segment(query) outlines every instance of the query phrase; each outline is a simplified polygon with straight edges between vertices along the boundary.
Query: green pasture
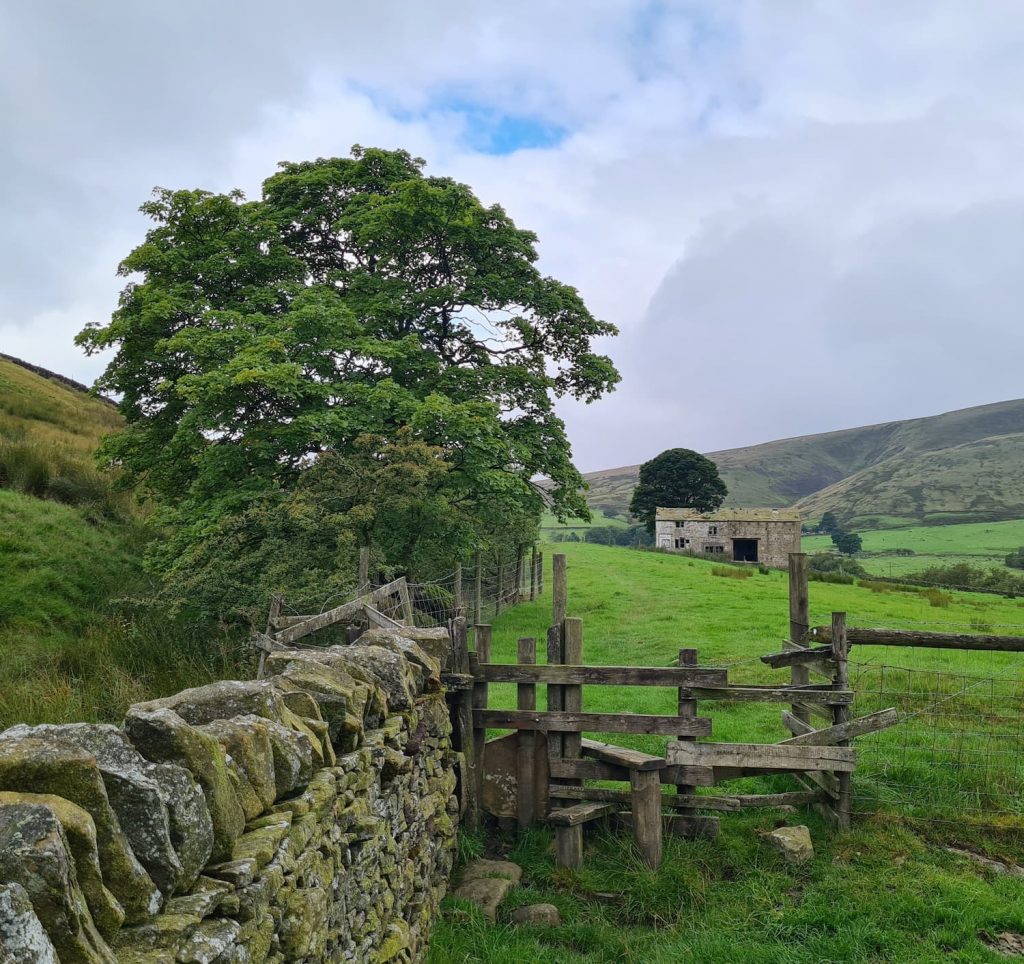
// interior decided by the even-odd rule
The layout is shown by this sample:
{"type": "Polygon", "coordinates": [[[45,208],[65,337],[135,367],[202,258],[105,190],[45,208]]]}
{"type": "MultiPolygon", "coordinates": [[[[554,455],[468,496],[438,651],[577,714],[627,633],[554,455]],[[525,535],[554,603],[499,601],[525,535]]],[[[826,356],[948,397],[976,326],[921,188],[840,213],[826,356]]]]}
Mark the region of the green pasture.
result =
{"type": "Polygon", "coordinates": [[[579,519],[570,519],[565,522],[560,522],[555,515],[548,511],[543,512],[541,520],[541,539],[550,539],[555,532],[574,532],[582,538],[586,531],[591,528],[605,526],[619,528],[626,528],[627,523],[620,518],[609,516],[599,509],[591,509],[591,520],[587,522],[579,519]]]}
{"type": "MultiPolygon", "coordinates": [[[[1004,558],[1011,551],[1024,545],[1024,519],[1010,521],[886,529],[861,532],[864,553],[857,558],[865,569],[878,575],[899,576],[933,566],[966,563],[981,568],[1004,567],[1004,558]],[[892,555],[896,549],[910,549],[914,555],[892,555]]],[[[832,550],[832,544],[829,536],[805,536],[802,541],[803,550],[810,553],[832,550]]]]}
{"type": "MultiPolygon", "coordinates": [[[[1024,822],[1015,815],[1022,796],[1019,705],[1024,662],[1019,655],[854,647],[850,672],[860,696],[855,714],[895,704],[909,722],[858,741],[857,815],[853,831],[831,832],[809,808],[790,815],[768,810],[721,815],[720,838],[709,841],[669,840],[663,867],[653,874],[642,867],[626,835],[596,832],[580,871],[555,869],[550,835],[544,828],[516,837],[469,838],[464,845],[521,861],[527,876],[492,926],[467,906],[450,900],[433,942],[431,961],[741,961],[999,961],[981,935],[1024,930],[1024,882],[992,875],[945,848],[954,846],[1013,861],[1024,859],[1024,822]],[[808,824],[818,852],[802,869],[787,866],[761,843],[756,834],[784,822],[808,824]],[[507,923],[512,906],[539,901],[555,903],[564,918],[559,928],[519,928],[507,923]]],[[[702,560],[597,545],[569,544],[546,548],[568,555],[569,614],[584,621],[584,662],[600,664],[669,665],[682,647],[698,648],[701,664],[727,666],[734,682],[786,683],[788,671],[768,670],[758,657],[781,649],[788,623],[786,575],[780,571],[727,579],[702,560]]],[[[1024,605],[999,597],[954,593],[947,606],[936,608],[922,595],[811,582],[811,624],[827,624],[831,611],[846,611],[850,625],[984,631],[1024,635],[1024,605]]],[[[713,720],[713,740],[777,742],[787,736],[776,704],[730,704],[700,701],[697,712],[713,720]]],[[[551,617],[549,597],[504,612],[494,626],[494,660],[512,662],[518,636],[536,636],[540,654],[551,617]]],[[[676,694],[667,688],[584,687],[585,711],[674,713],[676,694]]],[[[797,789],[789,777],[754,778],[725,785],[739,792],[797,789]]],[[[593,733],[616,743],[662,753],[665,738],[593,733]]],[[[491,706],[514,706],[514,686],[492,685],[491,706]]]]}

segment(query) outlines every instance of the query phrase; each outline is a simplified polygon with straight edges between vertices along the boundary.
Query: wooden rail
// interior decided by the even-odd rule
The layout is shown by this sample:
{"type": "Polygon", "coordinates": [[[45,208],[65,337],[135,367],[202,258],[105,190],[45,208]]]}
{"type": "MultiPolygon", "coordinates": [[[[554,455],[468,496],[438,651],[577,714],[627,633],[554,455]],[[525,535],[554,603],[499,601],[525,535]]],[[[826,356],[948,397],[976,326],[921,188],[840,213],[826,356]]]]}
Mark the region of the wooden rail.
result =
{"type": "MultiPolygon", "coordinates": [[[[991,635],[949,634],[902,630],[857,628],[851,627],[846,629],[847,645],[868,645],[1011,652],[1024,652],[1024,637],[991,635]]],[[[831,643],[833,637],[831,627],[814,627],[809,634],[813,640],[831,643]]]]}
{"type": "Polygon", "coordinates": [[[486,682],[544,683],[560,685],[611,685],[689,687],[698,686],[727,688],[727,671],[723,669],[678,667],[540,665],[482,663],[479,668],[486,682]]]}

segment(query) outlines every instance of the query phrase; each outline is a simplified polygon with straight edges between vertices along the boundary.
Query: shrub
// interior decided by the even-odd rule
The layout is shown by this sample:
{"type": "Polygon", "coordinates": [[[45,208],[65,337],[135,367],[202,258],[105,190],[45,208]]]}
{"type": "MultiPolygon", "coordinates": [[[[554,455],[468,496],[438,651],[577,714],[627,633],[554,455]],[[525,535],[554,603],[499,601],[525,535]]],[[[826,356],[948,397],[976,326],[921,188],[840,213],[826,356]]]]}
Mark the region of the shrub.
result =
{"type": "Polygon", "coordinates": [[[822,572],[811,570],[808,574],[809,581],[813,581],[834,584],[852,585],[855,581],[855,576],[840,572],[822,572]]]}
{"type": "Polygon", "coordinates": [[[1005,566],[1017,569],[1024,569],[1024,547],[1020,547],[1007,555],[1005,558],[1005,566]]]}
{"type": "Polygon", "coordinates": [[[810,556],[808,562],[810,572],[837,572],[852,576],[866,576],[867,572],[859,563],[850,558],[832,553],[818,553],[810,556]]]}
{"type": "Polygon", "coordinates": [[[953,600],[952,594],[933,588],[929,588],[921,594],[928,599],[929,603],[932,607],[945,608],[949,606],[953,600]]]}
{"type": "Polygon", "coordinates": [[[721,577],[739,579],[747,579],[753,575],[753,569],[737,567],[716,565],[711,568],[712,575],[721,577]]]}

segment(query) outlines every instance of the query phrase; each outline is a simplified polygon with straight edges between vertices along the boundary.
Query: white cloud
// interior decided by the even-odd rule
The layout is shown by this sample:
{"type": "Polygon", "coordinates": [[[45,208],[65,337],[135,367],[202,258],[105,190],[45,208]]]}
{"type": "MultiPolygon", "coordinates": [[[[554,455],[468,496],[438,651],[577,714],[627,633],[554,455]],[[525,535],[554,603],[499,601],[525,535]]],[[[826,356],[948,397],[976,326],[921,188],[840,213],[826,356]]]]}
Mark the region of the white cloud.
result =
{"type": "Polygon", "coordinates": [[[595,312],[621,325],[624,336],[609,347],[627,376],[617,394],[593,407],[564,406],[581,466],[595,468],[635,461],[674,444],[711,449],[1018,395],[1020,273],[1014,261],[1024,239],[1024,59],[1019,56],[1024,29],[1015,4],[829,2],[506,4],[454,0],[441,4],[308,2],[282,11],[264,1],[239,8],[190,2],[158,8],[124,2],[88,6],[66,3],[60,11],[8,10],[0,38],[0,215],[0,348],[83,378],[97,373],[97,361],[79,359],[69,339],[85,322],[110,313],[119,287],[113,269],[146,227],[134,210],[153,185],[257,188],[279,160],[345,153],[353,142],[405,147],[427,158],[430,170],[458,176],[539,234],[543,269],[579,287],[595,312]],[[564,129],[557,145],[496,156],[476,151],[463,107],[469,103],[564,129]]]}

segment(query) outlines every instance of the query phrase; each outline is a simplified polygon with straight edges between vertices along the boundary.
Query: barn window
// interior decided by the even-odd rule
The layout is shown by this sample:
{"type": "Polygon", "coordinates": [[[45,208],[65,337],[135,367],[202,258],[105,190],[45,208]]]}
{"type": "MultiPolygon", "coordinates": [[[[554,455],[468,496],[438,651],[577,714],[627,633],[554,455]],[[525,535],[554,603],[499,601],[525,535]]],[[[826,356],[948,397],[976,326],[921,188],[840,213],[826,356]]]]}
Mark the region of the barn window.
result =
{"type": "Polygon", "coordinates": [[[718,535],[718,526],[709,526],[708,535],[718,535]]]}

